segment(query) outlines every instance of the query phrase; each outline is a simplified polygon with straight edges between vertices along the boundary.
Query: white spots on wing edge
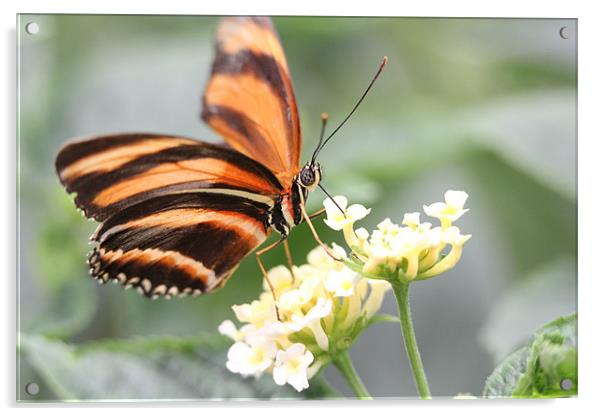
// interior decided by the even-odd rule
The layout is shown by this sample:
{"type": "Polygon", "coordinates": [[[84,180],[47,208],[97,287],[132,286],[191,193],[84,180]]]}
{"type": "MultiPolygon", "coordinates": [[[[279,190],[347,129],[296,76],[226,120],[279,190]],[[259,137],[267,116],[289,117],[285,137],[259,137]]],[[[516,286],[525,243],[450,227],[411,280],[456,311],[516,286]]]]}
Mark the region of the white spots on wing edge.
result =
{"type": "Polygon", "coordinates": [[[99,284],[104,284],[110,281],[122,284],[125,290],[135,287],[139,293],[152,299],[157,299],[162,296],[166,299],[170,299],[174,297],[184,298],[190,295],[194,297],[201,295],[203,291],[189,287],[181,289],[177,286],[173,285],[168,288],[166,284],[161,284],[153,288],[151,280],[147,278],[141,278],[137,276],[129,278],[125,273],[119,272],[116,276],[112,276],[107,272],[101,273],[101,267],[100,258],[106,252],[103,248],[96,248],[88,253],[89,272],[95,278],[99,284]]]}

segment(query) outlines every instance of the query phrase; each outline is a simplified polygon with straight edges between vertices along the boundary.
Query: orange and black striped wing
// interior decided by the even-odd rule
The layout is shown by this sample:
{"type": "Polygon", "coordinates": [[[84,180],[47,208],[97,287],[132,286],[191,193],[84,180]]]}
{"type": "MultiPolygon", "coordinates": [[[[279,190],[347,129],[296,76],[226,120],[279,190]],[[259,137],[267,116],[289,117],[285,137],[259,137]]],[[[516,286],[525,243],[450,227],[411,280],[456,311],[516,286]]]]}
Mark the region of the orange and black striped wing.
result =
{"type": "Polygon", "coordinates": [[[290,187],[298,171],[301,145],[301,135],[298,111],[287,62],[275,29],[268,17],[228,17],[221,22],[217,31],[216,52],[211,74],[203,99],[202,118],[219,133],[233,148],[266,166],[275,174],[284,187],[290,187]]]}
{"type": "Polygon", "coordinates": [[[88,261],[93,276],[103,282],[116,279],[126,287],[135,286],[143,294],[149,297],[184,295],[189,294],[196,295],[214,290],[224,284],[244,257],[266,240],[269,230],[268,225],[264,219],[266,207],[254,202],[243,201],[240,197],[218,194],[201,195],[192,192],[175,195],[169,195],[153,198],[145,202],[134,205],[112,216],[99,227],[92,239],[99,244],[91,253],[88,261]]]}
{"type": "Polygon", "coordinates": [[[92,275],[104,282],[115,279],[127,287],[135,286],[146,296],[153,297],[203,293],[222,286],[242,259],[266,239],[269,232],[269,213],[281,189],[278,181],[270,171],[255,161],[231,149],[180,137],[140,134],[129,134],[102,137],[68,144],[59,153],[56,160],[57,173],[68,192],[76,193],[75,202],[87,216],[101,222],[92,239],[96,245],[89,258],[92,275]]]}

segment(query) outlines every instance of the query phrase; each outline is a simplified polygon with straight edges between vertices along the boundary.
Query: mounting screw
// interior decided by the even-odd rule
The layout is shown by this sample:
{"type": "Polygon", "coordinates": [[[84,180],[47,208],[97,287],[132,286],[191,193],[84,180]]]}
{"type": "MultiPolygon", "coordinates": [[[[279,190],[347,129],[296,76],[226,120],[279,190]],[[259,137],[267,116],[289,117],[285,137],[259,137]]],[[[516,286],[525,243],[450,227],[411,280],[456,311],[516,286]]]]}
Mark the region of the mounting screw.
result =
{"type": "Polygon", "coordinates": [[[25,386],[25,390],[27,394],[34,396],[38,394],[40,390],[39,385],[36,383],[29,383],[25,386]]]}

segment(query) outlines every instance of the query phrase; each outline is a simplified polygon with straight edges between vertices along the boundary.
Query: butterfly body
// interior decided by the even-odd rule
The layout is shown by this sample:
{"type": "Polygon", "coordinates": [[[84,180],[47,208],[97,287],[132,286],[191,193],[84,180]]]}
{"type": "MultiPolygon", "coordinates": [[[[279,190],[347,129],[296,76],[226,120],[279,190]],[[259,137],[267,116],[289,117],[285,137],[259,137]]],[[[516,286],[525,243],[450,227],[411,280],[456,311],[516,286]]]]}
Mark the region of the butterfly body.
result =
{"type": "Polygon", "coordinates": [[[269,217],[269,222],[273,229],[280,233],[283,238],[287,237],[291,229],[295,226],[300,224],[303,220],[301,209],[307,199],[309,192],[315,189],[318,185],[322,177],[321,168],[318,163],[307,163],[294,179],[289,192],[279,195],[269,217]]]}

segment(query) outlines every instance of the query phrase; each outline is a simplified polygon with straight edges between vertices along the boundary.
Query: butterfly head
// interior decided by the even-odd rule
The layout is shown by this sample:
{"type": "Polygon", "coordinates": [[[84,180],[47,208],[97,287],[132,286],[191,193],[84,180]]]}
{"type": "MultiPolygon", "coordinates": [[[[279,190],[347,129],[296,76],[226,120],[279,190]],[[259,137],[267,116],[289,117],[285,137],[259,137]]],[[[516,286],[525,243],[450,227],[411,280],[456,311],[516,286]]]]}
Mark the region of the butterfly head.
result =
{"type": "Polygon", "coordinates": [[[309,191],[312,191],[319,185],[322,178],[322,172],[320,164],[318,162],[312,161],[305,164],[299,173],[297,177],[297,181],[301,186],[309,191]]]}

